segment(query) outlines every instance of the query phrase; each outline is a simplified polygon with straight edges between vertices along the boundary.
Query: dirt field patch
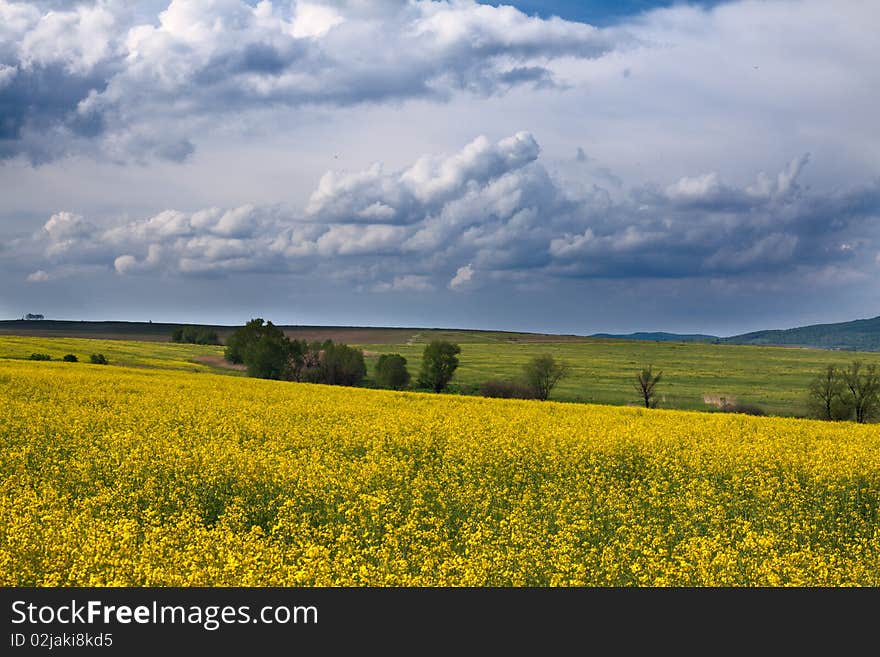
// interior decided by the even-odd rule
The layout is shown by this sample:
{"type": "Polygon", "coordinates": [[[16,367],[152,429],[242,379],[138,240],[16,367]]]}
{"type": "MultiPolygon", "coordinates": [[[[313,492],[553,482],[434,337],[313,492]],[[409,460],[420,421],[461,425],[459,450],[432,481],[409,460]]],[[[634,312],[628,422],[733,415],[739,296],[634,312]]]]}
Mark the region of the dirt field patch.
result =
{"type": "Polygon", "coordinates": [[[736,396],[727,394],[716,394],[704,394],[702,398],[704,403],[721,408],[727,405],[735,405],[737,401],[736,396]]]}
{"type": "Polygon", "coordinates": [[[242,364],[233,364],[228,362],[221,356],[208,355],[206,356],[201,356],[193,358],[194,361],[200,363],[215,367],[240,371],[246,371],[246,366],[242,364]]]}

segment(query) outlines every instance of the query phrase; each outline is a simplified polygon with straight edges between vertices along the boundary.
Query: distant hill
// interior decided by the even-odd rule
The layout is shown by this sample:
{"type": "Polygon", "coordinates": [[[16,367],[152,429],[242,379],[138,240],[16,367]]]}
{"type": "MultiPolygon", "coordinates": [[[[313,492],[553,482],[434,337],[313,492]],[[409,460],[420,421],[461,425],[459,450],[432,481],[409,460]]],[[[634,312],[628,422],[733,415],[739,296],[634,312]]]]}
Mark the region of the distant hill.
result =
{"type": "Polygon", "coordinates": [[[782,330],[765,330],[719,339],[719,344],[735,344],[810,347],[828,349],[871,351],[880,351],[880,316],[869,319],[863,319],[840,323],[820,324],[782,330]]]}
{"type": "MultiPolygon", "coordinates": [[[[604,339],[802,347],[837,350],[880,351],[880,316],[872,318],[839,323],[813,325],[782,330],[764,330],[728,337],[719,337],[703,334],[680,334],[664,332],[637,332],[626,334],[597,333],[590,336],[546,334],[483,330],[394,327],[280,326],[289,337],[310,340],[330,339],[351,344],[402,344],[440,339],[462,342],[582,342],[600,338],[604,339]]],[[[157,341],[170,341],[172,332],[185,324],[111,321],[27,320],[0,320],[0,335],[25,335],[47,337],[71,337],[157,341]]],[[[238,327],[192,324],[215,330],[222,342],[238,327]]]]}
{"type": "MultiPolygon", "coordinates": [[[[166,323],[111,321],[30,320],[0,320],[0,335],[13,335],[43,337],[65,337],[103,339],[116,339],[146,341],[170,341],[173,331],[186,324],[166,323]]],[[[235,327],[203,325],[207,328],[216,330],[221,340],[230,334],[235,327]]]]}
{"type": "MultiPolygon", "coordinates": [[[[338,342],[352,344],[391,344],[420,343],[432,340],[448,340],[465,343],[470,342],[584,342],[590,340],[584,336],[467,329],[390,327],[359,327],[292,325],[278,325],[289,338],[322,341],[328,339],[338,342]]],[[[0,335],[85,338],[169,342],[175,329],[185,326],[197,326],[214,330],[223,342],[236,330],[237,326],[116,321],[92,321],[19,319],[15,320],[0,320],[0,335]]]]}
{"type": "Polygon", "coordinates": [[[714,343],[720,339],[716,336],[700,334],[679,334],[663,332],[637,332],[628,334],[616,334],[600,333],[591,335],[590,337],[632,340],[651,341],[692,342],[707,343],[714,343]]]}
{"type": "Polygon", "coordinates": [[[870,319],[863,319],[840,323],[820,324],[781,330],[764,330],[727,337],[719,337],[701,334],[680,334],[661,332],[636,332],[628,334],[614,334],[602,333],[594,334],[589,337],[632,340],[689,342],[765,346],[788,346],[837,350],[880,351],[880,316],[870,319]]]}

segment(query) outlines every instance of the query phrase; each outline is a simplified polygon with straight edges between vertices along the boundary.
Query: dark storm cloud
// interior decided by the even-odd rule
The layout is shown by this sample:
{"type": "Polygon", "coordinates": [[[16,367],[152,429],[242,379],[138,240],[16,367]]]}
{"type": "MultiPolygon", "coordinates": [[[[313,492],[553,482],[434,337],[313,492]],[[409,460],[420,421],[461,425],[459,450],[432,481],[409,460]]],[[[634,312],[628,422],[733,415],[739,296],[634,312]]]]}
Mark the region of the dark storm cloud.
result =
{"type": "Polygon", "coordinates": [[[723,182],[716,173],[683,178],[664,187],[639,188],[615,200],[601,188],[578,196],[546,171],[539,159],[540,147],[529,133],[520,133],[493,143],[481,136],[454,154],[424,156],[405,169],[386,172],[379,164],[357,172],[330,172],[323,177],[304,210],[246,206],[224,210],[213,207],[196,212],[165,211],[146,219],[102,228],[71,212],[55,213],[30,243],[28,261],[38,279],[56,276],[53,267],[101,265],[121,276],[153,273],[218,276],[243,273],[306,272],[344,278],[377,291],[473,288],[489,280],[616,279],[731,279],[828,271],[872,265],[880,246],[880,181],[819,198],[797,182],[807,158],[795,158],[774,176],[758,173],[750,184],[739,187],[723,182]]]}
{"type": "Polygon", "coordinates": [[[65,154],[70,146],[65,142],[99,137],[105,129],[104,116],[97,112],[77,112],[78,106],[92,93],[101,93],[107,85],[104,77],[94,72],[87,75],[75,75],[68,72],[59,63],[46,66],[34,66],[27,70],[13,69],[4,84],[0,84],[0,160],[24,152],[35,162],[42,162],[65,154]],[[62,142],[41,139],[48,131],[62,142]]]}

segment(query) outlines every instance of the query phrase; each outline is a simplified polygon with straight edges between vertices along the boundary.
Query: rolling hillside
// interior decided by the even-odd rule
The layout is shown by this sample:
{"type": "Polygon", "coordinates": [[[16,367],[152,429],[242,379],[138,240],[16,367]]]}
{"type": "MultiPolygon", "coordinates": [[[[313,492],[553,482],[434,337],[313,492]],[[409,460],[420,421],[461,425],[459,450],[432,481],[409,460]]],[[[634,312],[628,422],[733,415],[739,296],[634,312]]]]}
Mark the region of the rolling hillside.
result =
{"type": "Polygon", "coordinates": [[[610,339],[667,342],[689,342],[765,346],[783,346],[838,350],[869,351],[880,351],[880,316],[869,319],[863,319],[839,323],[819,324],[780,330],[764,330],[726,337],[719,337],[701,334],[681,334],[661,332],[636,332],[628,334],[616,334],[598,333],[590,337],[610,339]]]}
{"type": "Polygon", "coordinates": [[[719,339],[718,343],[776,346],[795,346],[845,350],[880,351],[880,316],[869,319],[863,319],[841,323],[819,324],[783,330],[765,330],[719,339]]]}

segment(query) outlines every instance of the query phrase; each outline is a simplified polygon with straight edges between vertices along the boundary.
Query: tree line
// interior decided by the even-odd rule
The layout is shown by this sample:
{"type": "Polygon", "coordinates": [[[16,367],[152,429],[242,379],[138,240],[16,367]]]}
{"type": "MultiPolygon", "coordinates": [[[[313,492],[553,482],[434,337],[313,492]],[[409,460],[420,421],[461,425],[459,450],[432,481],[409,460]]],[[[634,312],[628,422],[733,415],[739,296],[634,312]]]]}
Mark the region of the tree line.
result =
{"type": "MultiPolygon", "coordinates": [[[[336,385],[356,386],[362,384],[368,373],[363,350],[330,340],[312,341],[289,339],[280,327],[256,317],[227,338],[224,356],[228,362],[245,365],[248,375],[261,378],[336,385]]],[[[880,416],[880,372],[875,365],[864,366],[860,361],[855,361],[846,368],[830,365],[815,376],[809,384],[808,397],[811,417],[828,420],[848,420],[865,423],[880,416]]],[[[414,381],[407,367],[407,358],[397,353],[380,355],[374,367],[374,382],[379,387],[396,390],[412,388],[440,392],[447,390],[459,365],[460,345],[443,340],[431,342],[424,347],[420,371],[414,381]]],[[[570,374],[570,366],[548,354],[541,354],[524,364],[519,377],[512,379],[489,379],[478,387],[479,394],[487,397],[547,400],[558,383],[570,374]]],[[[663,373],[648,365],[637,370],[630,380],[640,406],[650,409],[658,408],[663,373]]],[[[762,415],[766,413],[754,404],[723,402],[720,411],[762,415]]]]}
{"type": "MultiPolygon", "coordinates": [[[[248,375],[261,378],[336,385],[355,386],[361,384],[367,373],[363,350],[330,340],[314,341],[291,339],[277,326],[260,318],[254,318],[227,339],[224,355],[227,361],[245,366],[248,375]]],[[[418,387],[440,392],[446,389],[459,363],[457,356],[461,352],[458,345],[443,341],[435,341],[426,346],[418,379],[418,387]]],[[[380,386],[398,390],[407,387],[411,378],[406,366],[407,360],[399,354],[387,354],[380,357],[376,365],[376,381],[380,386]]]]}
{"type": "Polygon", "coordinates": [[[182,326],[174,330],[172,334],[171,341],[177,343],[183,343],[207,345],[221,345],[217,332],[206,327],[198,326],[182,326]]]}
{"type": "MultiPolygon", "coordinates": [[[[281,328],[262,318],[255,318],[231,334],[226,342],[224,357],[230,363],[244,365],[249,376],[270,379],[336,385],[356,386],[362,383],[367,373],[363,350],[330,340],[310,341],[288,338],[281,328]]],[[[568,365],[556,362],[550,354],[536,357],[524,366],[522,381],[489,381],[480,388],[483,395],[496,397],[513,397],[546,400],[554,387],[568,372],[568,365]]],[[[460,345],[438,339],[426,345],[422,354],[421,366],[415,381],[415,388],[439,393],[447,390],[459,363],[460,345]]],[[[410,387],[413,378],[407,368],[407,359],[400,354],[380,354],[375,366],[375,383],[382,388],[401,390],[410,387]]]]}
{"type": "MultiPolygon", "coordinates": [[[[846,367],[831,364],[815,375],[809,384],[807,394],[809,413],[812,418],[833,421],[852,421],[864,424],[880,417],[880,371],[874,363],[866,366],[860,361],[856,360],[846,367]]],[[[646,408],[657,408],[657,385],[661,379],[661,373],[654,374],[650,366],[639,371],[634,384],[646,408]]],[[[731,404],[725,403],[719,408],[724,411],[761,415],[765,414],[759,407],[748,404],[731,404]]]]}
{"type": "Polygon", "coordinates": [[[248,375],[259,378],[339,385],[357,385],[366,376],[366,368],[362,351],[343,344],[335,344],[331,340],[310,342],[303,340],[290,340],[279,327],[260,318],[254,318],[227,338],[224,355],[226,360],[232,363],[245,365],[248,375]]]}
{"type": "MultiPolygon", "coordinates": [[[[856,359],[848,366],[828,365],[810,381],[807,393],[809,412],[812,418],[833,421],[852,421],[865,424],[880,417],[880,371],[874,363],[866,366],[856,359]]],[[[639,371],[634,384],[646,408],[657,408],[657,385],[661,379],[661,373],[654,374],[650,366],[639,371]]],[[[760,415],[765,414],[759,407],[749,404],[725,403],[719,408],[723,411],[760,415]]]]}

